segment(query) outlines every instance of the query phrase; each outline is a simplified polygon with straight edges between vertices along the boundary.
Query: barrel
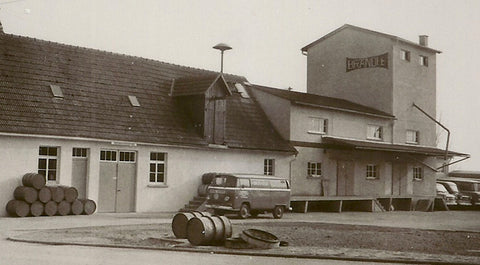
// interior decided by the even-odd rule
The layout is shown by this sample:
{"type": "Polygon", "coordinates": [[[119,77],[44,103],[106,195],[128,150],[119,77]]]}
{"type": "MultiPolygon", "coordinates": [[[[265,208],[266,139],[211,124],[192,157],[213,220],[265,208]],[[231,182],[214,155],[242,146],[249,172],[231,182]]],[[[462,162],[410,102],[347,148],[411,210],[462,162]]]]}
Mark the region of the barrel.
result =
{"type": "Polygon", "coordinates": [[[39,190],[38,191],[38,200],[43,203],[46,203],[52,199],[52,195],[51,191],[48,187],[44,187],[39,190]]]}
{"type": "Polygon", "coordinates": [[[50,189],[51,193],[51,200],[52,200],[58,203],[62,201],[64,198],[64,192],[63,188],[62,188],[58,186],[46,186],[50,189]]]}
{"type": "Polygon", "coordinates": [[[22,184],[25,186],[34,188],[38,190],[42,188],[46,185],[46,181],[45,176],[35,173],[28,173],[22,176],[22,184]]]}
{"type": "Polygon", "coordinates": [[[187,224],[189,220],[195,217],[201,217],[206,216],[211,214],[207,212],[194,211],[190,211],[192,212],[180,212],[176,214],[172,220],[172,230],[176,238],[180,238],[185,239],[187,238],[187,224]]]}
{"type": "Polygon", "coordinates": [[[63,189],[64,193],[64,200],[70,203],[74,201],[78,198],[78,191],[76,188],[67,186],[59,186],[63,189]]]}
{"type": "Polygon", "coordinates": [[[82,213],[84,209],[83,207],[84,207],[82,202],[80,200],[76,199],[71,204],[71,211],[70,213],[74,215],[78,215],[82,214],[82,213]]]}
{"type": "Polygon", "coordinates": [[[44,205],[43,203],[39,201],[34,201],[30,206],[30,215],[36,217],[42,215],[44,211],[44,205]]]}
{"type": "Polygon", "coordinates": [[[206,184],[202,184],[198,187],[197,191],[199,196],[206,196],[208,193],[208,189],[210,185],[206,184]]]}
{"type": "Polygon", "coordinates": [[[57,214],[63,216],[67,215],[69,214],[71,210],[71,206],[70,203],[64,200],[62,200],[62,201],[58,203],[57,208],[57,214]]]}
{"type": "Polygon", "coordinates": [[[82,214],[86,215],[90,215],[94,213],[96,209],[96,204],[93,200],[87,199],[79,199],[79,200],[83,205],[83,209],[82,214]]]}
{"type": "Polygon", "coordinates": [[[22,200],[28,203],[32,203],[37,200],[38,196],[38,191],[35,189],[31,187],[22,186],[18,186],[14,191],[14,198],[18,200],[22,200]]]}
{"type": "Polygon", "coordinates": [[[225,242],[226,238],[231,237],[232,233],[232,229],[230,221],[226,217],[212,216],[206,216],[202,217],[195,217],[190,219],[187,224],[187,238],[189,242],[193,245],[219,245],[225,242]]]}
{"type": "Polygon", "coordinates": [[[11,200],[7,203],[6,208],[6,210],[9,215],[11,216],[20,217],[24,217],[28,215],[30,210],[30,209],[29,205],[25,202],[20,200],[11,200]]]}
{"type": "Polygon", "coordinates": [[[50,201],[44,204],[44,215],[51,216],[55,215],[57,212],[58,205],[57,202],[53,201],[50,201]]]}
{"type": "Polygon", "coordinates": [[[209,185],[210,185],[212,181],[216,175],[216,173],[206,173],[202,175],[202,184],[209,185]]]}

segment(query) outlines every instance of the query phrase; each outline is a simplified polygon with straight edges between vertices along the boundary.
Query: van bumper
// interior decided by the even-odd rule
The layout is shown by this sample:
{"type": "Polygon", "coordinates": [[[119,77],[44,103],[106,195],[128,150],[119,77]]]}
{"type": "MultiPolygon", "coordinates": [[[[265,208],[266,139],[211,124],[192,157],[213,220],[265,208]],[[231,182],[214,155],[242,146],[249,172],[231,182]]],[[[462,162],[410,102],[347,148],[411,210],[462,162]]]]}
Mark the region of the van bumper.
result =
{"type": "Polygon", "coordinates": [[[233,207],[229,206],[212,205],[207,204],[207,205],[204,206],[207,208],[221,210],[228,211],[237,212],[240,210],[238,209],[234,209],[233,207]]]}

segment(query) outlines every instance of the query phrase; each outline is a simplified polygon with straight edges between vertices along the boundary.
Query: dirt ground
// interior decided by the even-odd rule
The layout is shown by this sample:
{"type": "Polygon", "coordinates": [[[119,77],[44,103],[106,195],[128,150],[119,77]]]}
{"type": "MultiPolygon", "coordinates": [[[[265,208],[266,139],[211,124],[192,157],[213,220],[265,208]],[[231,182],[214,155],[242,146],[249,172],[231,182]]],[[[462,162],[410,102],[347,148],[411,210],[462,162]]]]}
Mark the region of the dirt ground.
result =
{"type": "MultiPolygon", "coordinates": [[[[298,222],[285,222],[277,221],[269,223],[264,222],[256,223],[236,223],[232,225],[234,235],[239,233],[245,229],[254,228],[264,230],[274,234],[281,240],[289,242],[289,247],[301,247],[306,248],[311,247],[361,249],[368,249],[384,251],[469,256],[475,256],[480,257],[480,232],[445,231],[401,228],[379,227],[375,226],[298,222]]],[[[189,242],[176,240],[171,229],[171,224],[151,224],[145,225],[110,226],[47,230],[36,232],[41,233],[50,240],[60,242],[72,242],[90,244],[114,244],[149,247],[165,247],[186,246],[189,242]]]]}

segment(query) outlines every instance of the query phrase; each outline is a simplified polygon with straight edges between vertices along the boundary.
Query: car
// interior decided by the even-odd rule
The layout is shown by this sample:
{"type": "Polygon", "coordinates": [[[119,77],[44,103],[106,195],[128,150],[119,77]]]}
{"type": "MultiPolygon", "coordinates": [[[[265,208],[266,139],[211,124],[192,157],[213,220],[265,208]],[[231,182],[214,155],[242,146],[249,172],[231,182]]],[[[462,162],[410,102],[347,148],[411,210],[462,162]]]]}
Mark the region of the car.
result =
{"type": "Polygon", "coordinates": [[[471,197],[463,194],[459,191],[457,186],[454,182],[448,181],[437,181],[437,183],[439,183],[443,185],[447,190],[449,193],[455,196],[457,204],[460,205],[471,205],[471,197]]]}
{"type": "Polygon", "coordinates": [[[454,182],[457,186],[460,192],[461,193],[465,195],[470,196],[472,205],[480,204],[480,180],[476,179],[460,178],[449,177],[444,179],[438,179],[441,181],[447,181],[454,182]]]}
{"type": "Polygon", "coordinates": [[[437,197],[439,197],[443,199],[447,205],[454,205],[458,204],[456,202],[455,196],[449,193],[445,186],[439,183],[436,183],[436,191],[437,197]]]}
{"type": "Polygon", "coordinates": [[[249,174],[216,174],[209,187],[208,191],[206,207],[213,210],[215,214],[220,215],[227,213],[237,213],[239,217],[244,219],[253,216],[266,212],[271,212],[276,219],[282,218],[284,212],[290,208],[290,187],[289,182],[285,178],[261,175],[249,174]]]}

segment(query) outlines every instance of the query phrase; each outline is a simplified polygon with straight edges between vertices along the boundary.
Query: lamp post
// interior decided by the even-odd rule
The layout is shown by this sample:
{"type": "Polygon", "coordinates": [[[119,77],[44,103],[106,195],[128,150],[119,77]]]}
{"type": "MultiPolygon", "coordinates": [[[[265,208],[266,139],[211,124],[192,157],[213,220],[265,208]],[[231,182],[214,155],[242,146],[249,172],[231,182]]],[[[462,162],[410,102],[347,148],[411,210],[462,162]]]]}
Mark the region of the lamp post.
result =
{"type": "Polygon", "coordinates": [[[229,50],[233,48],[228,45],[224,43],[220,43],[216,45],[213,48],[221,51],[221,71],[219,72],[223,73],[223,55],[225,50],[229,50]]]}

